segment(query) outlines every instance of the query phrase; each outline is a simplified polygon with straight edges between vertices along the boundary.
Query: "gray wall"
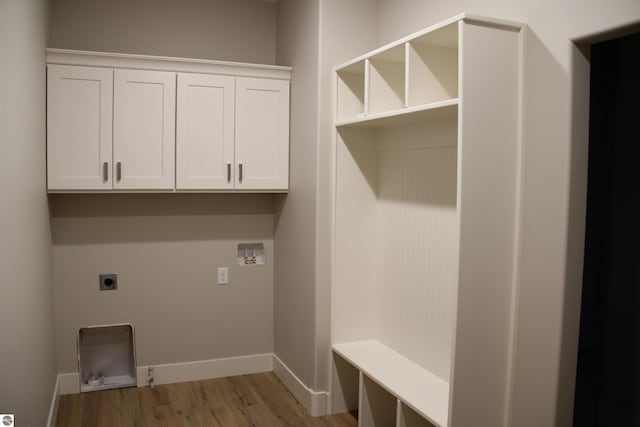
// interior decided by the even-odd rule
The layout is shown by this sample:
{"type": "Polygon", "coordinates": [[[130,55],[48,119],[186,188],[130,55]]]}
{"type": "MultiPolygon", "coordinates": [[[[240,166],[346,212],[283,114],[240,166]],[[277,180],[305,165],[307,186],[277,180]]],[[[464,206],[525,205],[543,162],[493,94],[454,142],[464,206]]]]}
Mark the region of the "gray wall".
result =
{"type": "Polygon", "coordinates": [[[273,3],[256,0],[111,0],[107,1],[89,0],[51,0],[51,22],[49,47],[69,49],[141,54],[272,64],[275,60],[276,9],[273,3]]]}
{"type": "MultiPolygon", "coordinates": [[[[75,335],[80,326],[130,321],[135,324],[139,365],[170,363],[273,352],[274,195],[171,194],[162,195],[52,195],[51,200],[57,351],[59,372],[77,371],[75,335]],[[235,267],[236,245],[243,242],[264,242],[268,255],[267,266],[235,267]],[[114,292],[98,292],[98,273],[119,273],[120,289],[114,292]],[[216,268],[229,265],[231,285],[216,286],[216,268]]],[[[267,63],[273,63],[275,58],[275,4],[256,0],[118,1],[53,0],[51,6],[50,47],[267,63]]]]}
{"type": "Polygon", "coordinates": [[[138,365],[142,366],[268,353],[273,352],[273,200],[271,195],[192,195],[188,194],[102,195],[52,195],[51,201],[58,366],[59,372],[77,372],[76,334],[79,327],[119,323],[133,323],[136,329],[138,365]],[[237,243],[263,242],[268,256],[267,265],[238,266],[236,262],[237,243]],[[99,291],[98,273],[118,273],[118,291],[99,291]],[[217,267],[229,266],[230,285],[217,285],[217,267]]]}
{"type": "Polygon", "coordinates": [[[275,340],[274,347],[276,355],[309,387],[315,387],[315,289],[316,213],[316,163],[318,95],[318,51],[319,0],[281,0],[278,5],[277,60],[278,65],[293,65],[291,99],[290,160],[290,190],[288,195],[279,198],[276,215],[275,248],[277,255],[274,283],[275,340]]]}
{"type": "Polygon", "coordinates": [[[585,215],[588,102],[588,61],[570,41],[640,20],[640,3],[636,0],[620,0],[604,4],[585,0],[571,0],[560,2],[549,0],[437,0],[429,2],[418,0],[379,0],[380,43],[383,44],[456,14],[462,11],[520,21],[529,24],[525,45],[525,124],[519,280],[519,303],[517,309],[516,353],[513,388],[511,426],[571,426],[584,240],[584,219],[585,215]]]}
{"type": "Polygon", "coordinates": [[[291,119],[291,186],[289,194],[280,198],[276,218],[275,248],[278,255],[274,279],[275,352],[292,371],[310,388],[316,391],[328,390],[330,361],[331,263],[332,237],[330,232],[333,208],[332,198],[334,145],[332,80],[334,66],[376,47],[377,37],[377,3],[373,0],[344,1],[338,0],[308,1],[280,0],[278,6],[277,62],[281,65],[293,65],[291,119]]]}
{"type": "Polygon", "coordinates": [[[0,177],[4,184],[0,206],[0,269],[0,299],[2,306],[0,313],[0,412],[15,413],[17,426],[44,426],[46,422],[56,379],[51,274],[51,250],[47,200],[45,192],[45,76],[44,50],[46,42],[47,9],[45,0],[3,0],[0,4],[0,50],[2,57],[0,64],[0,140],[2,144],[2,163],[0,177]]]}

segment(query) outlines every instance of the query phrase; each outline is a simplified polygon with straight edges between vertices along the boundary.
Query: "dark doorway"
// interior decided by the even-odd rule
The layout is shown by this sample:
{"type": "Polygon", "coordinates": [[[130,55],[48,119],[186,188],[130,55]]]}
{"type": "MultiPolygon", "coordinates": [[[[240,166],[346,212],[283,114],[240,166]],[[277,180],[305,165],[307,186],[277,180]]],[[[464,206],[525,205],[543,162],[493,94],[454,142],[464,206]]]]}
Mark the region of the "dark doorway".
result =
{"type": "Polygon", "coordinates": [[[610,426],[640,426],[640,32],[633,35],[591,45],[590,119],[587,218],[579,347],[573,427],[610,426]]]}

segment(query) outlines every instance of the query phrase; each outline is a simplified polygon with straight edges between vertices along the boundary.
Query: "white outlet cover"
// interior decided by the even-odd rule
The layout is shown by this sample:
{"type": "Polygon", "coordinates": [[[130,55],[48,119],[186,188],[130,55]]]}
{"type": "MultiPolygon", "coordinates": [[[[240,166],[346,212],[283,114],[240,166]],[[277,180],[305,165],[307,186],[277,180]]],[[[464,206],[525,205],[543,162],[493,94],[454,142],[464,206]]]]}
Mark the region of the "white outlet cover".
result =
{"type": "Polygon", "coordinates": [[[219,267],[217,270],[217,283],[220,285],[224,285],[229,284],[229,278],[228,267],[219,267]]]}

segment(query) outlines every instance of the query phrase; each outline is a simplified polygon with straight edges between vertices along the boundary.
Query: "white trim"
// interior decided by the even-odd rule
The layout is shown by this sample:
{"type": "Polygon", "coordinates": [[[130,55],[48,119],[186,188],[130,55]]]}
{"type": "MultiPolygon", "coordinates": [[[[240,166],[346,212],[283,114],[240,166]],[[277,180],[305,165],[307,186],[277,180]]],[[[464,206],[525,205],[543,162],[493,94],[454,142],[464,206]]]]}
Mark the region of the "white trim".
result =
{"type": "Polygon", "coordinates": [[[518,126],[518,147],[517,162],[516,207],[514,242],[515,252],[514,256],[512,285],[511,318],[510,322],[511,326],[509,348],[509,354],[507,370],[507,389],[504,417],[504,426],[511,425],[513,412],[513,404],[515,389],[515,377],[518,337],[518,325],[520,301],[521,266],[522,260],[522,237],[524,180],[524,167],[525,115],[525,73],[526,43],[528,27],[524,26],[521,32],[519,42],[519,76],[518,95],[519,99],[518,126]]]}
{"type": "MultiPolygon", "coordinates": [[[[284,194],[288,193],[288,189],[276,189],[272,190],[266,189],[241,190],[241,189],[222,190],[218,189],[184,190],[180,189],[158,190],[123,190],[118,189],[117,194],[187,194],[200,194],[204,193],[213,194],[241,194],[239,193],[252,194],[258,193],[265,194],[284,194]]],[[[103,190],[54,190],[48,189],[46,193],[53,194],[113,194],[117,193],[113,189],[103,190]]]]}
{"type": "Polygon", "coordinates": [[[151,70],[225,75],[290,80],[292,68],[281,66],[220,61],[185,58],[141,55],[58,49],[47,48],[46,53],[46,64],[71,65],[116,68],[151,70]]]}
{"type": "Polygon", "coordinates": [[[306,386],[282,361],[277,355],[273,354],[273,371],[299,402],[303,405],[310,415],[315,417],[320,416],[328,415],[329,392],[320,392],[314,391],[306,386]]]}
{"type": "Polygon", "coordinates": [[[58,391],[59,395],[74,394],[80,393],[80,386],[79,373],[63,373],[58,375],[59,388],[58,391]]]}
{"type": "Polygon", "coordinates": [[[142,387],[147,385],[147,369],[151,366],[154,370],[154,384],[158,385],[218,378],[241,375],[251,374],[272,371],[273,367],[271,354],[266,354],[245,356],[179,363],[137,367],[137,373],[138,387],[142,387]]]}
{"type": "MultiPolygon", "coordinates": [[[[264,354],[198,361],[137,367],[137,387],[147,386],[147,369],[151,366],[154,370],[154,385],[211,379],[273,371],[273,359],[271,353],[264,354]]],[[[57,375],[60,383],[59,395],[80,393],[79,373],[65,373],[57,375]]]]}
{"type": "Polygon", "coordinates": [[[54,386],[50,408],[47,421],[46,427],[55,427],[56,423],[59,406],[60,396],[60,375],[58,375],[54,386]]]}

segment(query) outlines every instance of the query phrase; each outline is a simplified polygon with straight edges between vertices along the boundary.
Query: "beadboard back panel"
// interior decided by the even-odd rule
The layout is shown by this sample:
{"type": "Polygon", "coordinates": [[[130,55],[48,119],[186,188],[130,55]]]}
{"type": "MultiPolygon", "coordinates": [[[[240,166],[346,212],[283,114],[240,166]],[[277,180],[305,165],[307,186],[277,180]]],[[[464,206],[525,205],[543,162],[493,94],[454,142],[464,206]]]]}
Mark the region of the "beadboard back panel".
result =
{"type": "Polygon", "coordinates": [[[378,151],[378,214],[377,243],[379,264],[378,284],[378,319],[379,340],[445,380],[449,380],[455,289],[457,281],[458,245],[458,217],[456,209],[456,146],[406,149],[378,151]]]}
{"type": "Polygon", "coordinates": [[[337,175],[341,185],[337,188],[335,281],[346,285],[333,288],[334,338],[336,342],[350,342],[374,337],[445,380],[449,380],[458,258],[457,165],[457,122],[453,120],[437,124],[432,123],[380,129],[348,128],[338,130],[337,175]]]}

